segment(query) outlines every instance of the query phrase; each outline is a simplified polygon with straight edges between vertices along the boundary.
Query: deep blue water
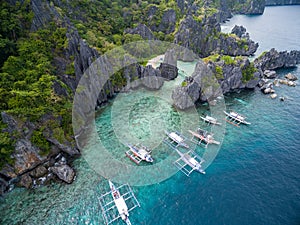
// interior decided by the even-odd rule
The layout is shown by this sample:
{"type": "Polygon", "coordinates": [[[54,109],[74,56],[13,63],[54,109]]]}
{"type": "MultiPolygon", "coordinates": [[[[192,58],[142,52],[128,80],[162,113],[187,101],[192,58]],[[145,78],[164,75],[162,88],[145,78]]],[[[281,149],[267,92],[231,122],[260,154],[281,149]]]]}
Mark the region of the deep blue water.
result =
{"type": "MultiPolygon", "coordinates": [[[[237,127],[227,124],[224,139],[217,156],[213,162],[206,170],[206,175],[193,173],[189,178],[179,172],[158,183],[146,186],[138,186],[132,187],[142,207],[131,212],[130,218],[133,224],[190,225],[200,224],[215,225],[225,224],[236,225],[244,224],[293,225],[300,224],[300,141],[299,136],[300,114],[300,87],[276,86],[277,96],[285,96],[289,99],[281,103],[278,98],[273,100],[259,91],[246,91],[225,96],[226,109],[232,109],[246,115],[251,125],[237,127]]],[[[78,174],[75,182],[71,185],[61,185],[57,184],[32,190],[16,189],[7,195],[5,199],[1,199],[0,212],[0,224],[103,224],[98,203],[97,196],[107,190],[107,181],[93,171],[82,157],[74,163],[78,174]]],[[[268,50],[272,46],[281,50],[299,49],[300,25],[300,20],[299,16],[300,6],[290,6],[288,7],[267,7],[263,16],[234,16],[227,26],[231,26],[233,22],[245,26],[253,39],[261,44],[260,51],[268,50]],[[270,28],[273,32],[267,32],[266,27],[270,28]]],[[[156,125],[154,120],[149,126],[149,117],[155,117],[161,123],[161,116],[169,118],[167,123],[171,126],[178,124],[178,116],[175,110],[163,101],[155,101],[150,98],[133,106],[140,113],[129,118],[131,128],[128,132],[137,135],[143,140],[144,136],[152,132],[156,125]],[[150,110],[152,105],[161,111],[154,111],[148,112],[141,107],[144,103],[150,110]]],[[[122,144],[114,142],[115,137],[111,123],[112,119],[113,102],[99,112],[96,122],[99,135],[103,137],[104,144],[116,153],[122,144]]],[[[279,77],[291,72],[300,78],[300,68],[278,71],[279,77]]],[[[163,157],[167,151],[161,146],[156,146],[153,157],[163,157]]],[[[208,106],[200,106],[196,109],[200,113],[207,112],[208,106]]],[[[192,65],[182,64],[182,68],[189,69],[192,65]]],[[[166,84],[166,88],[176,84],[174,83],[166,84]]],[[[196,151],[200,154],[202,150],[200,148],[196,151]]],[[[210,147],[206,151],[213,151],[210,147]]],[[[121,158],[129,163],[128,159],[121,158]]],[[[132,93],[133,97],[138,94],[132,93]]],[[[140,90],[139,95],[144,92],[140,90]]]]}

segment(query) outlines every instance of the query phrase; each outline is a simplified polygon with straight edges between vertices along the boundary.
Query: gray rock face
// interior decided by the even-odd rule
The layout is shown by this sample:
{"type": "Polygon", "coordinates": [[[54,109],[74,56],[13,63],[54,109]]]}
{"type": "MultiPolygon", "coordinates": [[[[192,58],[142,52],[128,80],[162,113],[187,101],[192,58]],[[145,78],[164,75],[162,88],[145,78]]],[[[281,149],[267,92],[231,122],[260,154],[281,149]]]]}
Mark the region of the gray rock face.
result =
{"type": "Polygon", "coordinates": [[[156,39],[153,34],[151,30],[145,25],[144,24],[140,24],[135,28],[131,29],[131,28],[126,29],[125,32],[126,33],[132,34],[136,34],[140,35],[143,39],[148,40],[152,40],[156,39]]]}
{"type": "Polygon", "coordinates": [[[220,35],[219,33],[221,29],[216,16],[205,18],[201,21],[195,21],[192,16],[187,16],[180,24],[178,31],[175,35],[175,43],[190,49],[201,57],[206,57],[212,53],[212,52],[235,56],[240,55],[244,55],[248,56],[254,54],[258,47],[258,44],[249,39],[249,37],[243,39],[243,44],[246,47],[241,47],[241,42],[235,38],[221,33],[220,35]]]}
{"type": "Polygon", "coordinates": [[[9,186],[8,182],[4,179],[3,180],[0,176],[0,196],[1,196],[8,190],[9,186]]]}
{"type": "Polygon", "coordinates": [[[235,25],[232,30],[231,32],[232,34],[236,34],[239,38],[249,38],[249,34],[247,33],[246,32],[246,28],[242,26],[235,25]]]}
{"type": "Polygon", "coordinates": [[[14,150],[13,156],[15,159],[15,164],[14,166],[17,172],[17,174],[20,174],[35,167],[44,161],[45,161],[46,157],[40,156],[38,148],[32,145],[32,144],[29,140],[25,139],[18,139],[15,146],[15,152],[14,150]]]}
{"type": "Polygon", "coordinates": [[[163,78],[161,78],[161,75],[159,70],[155,69],[151,66],[150,65],[142,69],[141,73],[142,71],[141,81],[144,86],[149,89],[154,90],[158,90],[162,86],[164,82],[163,78]]]}
{"type": "Polygon", "coordinates": [[[200,93],[200,89],[201,91],[199,84],[191,77],[187,77],[189,78],[186,78],[184,82],[183,81],[184,86],[180,86],[176,87],[174,91],[172,93],[172,98],[174,106],[179,109],[182,110],[189,108],[194,106],[195,102],[199,99],[200,93]]]}
{"type": "Polygon", "coordinates": [[[271,50],[262,54],[262,55],[255,59],[254,63],[256,67],[260,67],[263,71],[268,70],[275,70],[281,68],[287,68],[294,67],[298,64],[300,63],[300,51],[294,50],[289,52],[285,51],[279,52],[273,48],[271,50]]]}
{"type": "Polygon", "coordinates": [[[39,0],[32,0],[31,2],[31,6],[34,13],[34,15],[31,26],[31,31],[36,31],[41,27],[45,26],[47,24],[51,21],[53,17],[58,18],[60,18],[60,16],[53,6],[51,6],[47,3],[39,0]]]}
{"type": "Polygon", "coordinates": [[[252,0],[249,5],[245,12],[245,14],[263,14],[265,7],[265,0],[252,0]]]}
{"type": "Polygon", "coordinates": [[[162,12],[162,15],[161,13],[156,6],[151,6],[149,10],[148,11],[147,22],[148,20],[148,25],[152,31],[158,32],[162,32],[166,34],[169,34],[175,31],[176,21],[176,12],[172,9],[167,9],[162,12]],[[158,25],[157,23],[157,17],[162,17],[159,19],[160,23],[158,25]]]}
{"type": "Polygon", "coordinates": [[[66,164],[62,165],[58,165],[50,168],[50,169],[53,173],[54,174],[61,180],[69,184],[73,182],[75,176],[75,172],[74,171],[71,167],[66,164]]]}
{"type": "Polygon", "coordinates": [[[161,78],[162,77],[168,80],[172,80],[176,78],[178,75],[178,68],[172,65],[164,63],[161,63],[159,67],[159,70],[161,74],[161,78]]]}
{"type": "Polygon", "coordinates": [[[165,53],[164,62],[160,64],[159,69],[161,76],[162,77],[168,80],[172,80],[176,78],[178,76],[177,59],[177,54],[174,49],[170,49],[165,53]]]}
{"type": "Polygon", "coordinates": [[[72,144],[67,142],[65,143],[61,143],[57,140],[55,138],[48,136],[46,137],[47,141],[48,141],[59,148],[62,151],[66,153],[71,156],[73,156],[80,155],[80,154],[79,150],[75,147],[72,147],[72,144]]]}

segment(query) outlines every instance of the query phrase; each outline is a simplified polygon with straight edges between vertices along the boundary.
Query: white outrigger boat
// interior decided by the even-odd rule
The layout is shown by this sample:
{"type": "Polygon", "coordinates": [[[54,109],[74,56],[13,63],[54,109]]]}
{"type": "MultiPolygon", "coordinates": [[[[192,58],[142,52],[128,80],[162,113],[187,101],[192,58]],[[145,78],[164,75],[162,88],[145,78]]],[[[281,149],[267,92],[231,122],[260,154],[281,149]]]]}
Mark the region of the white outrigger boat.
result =
{"type": "Polygon", "coordinates": [[[194,171],[196,171],[200,173],[205,174],[205,172],[201,165],[204,161],[203,159],[194,152],[191,150],[186,153],[184,153],[180,152],[177,148],[174,148],[176,151],[180,156],[181,157],[174,162],[175,166],[181,170],[184,174],[188,176],[194,171]],[[186,168],[187,166],[191,168],[190,169],[186,168]]]}
{"type": "Polygon", "coordinates": [[[153,162],[153,158],[151,156],[151,150],[145,146],[141,145],[134,145],[128,144],[129,150],[126,152],[125,153],[127,157],[128,157],[137,164],[139,164],[142,160],[148,162],[152,163],[153,162]]]}
{"type": "Polygon", "coordinates": [[[225,120],[230,123],[237,126],[242,123],[243,124],[248,125],[252,124],[250,123],[245,120],[246,118],[246,117],[236,112],[232,111],[231,110],[228,114],[228,112],[224,111],[225,115],[226,115],[226,119],[225,120]]]}
{"type": "Polygon", "coordinates": [[[196,132],[189,130],[193,137],[192,137],[191,141],[196,142],[196,144],[201,145],[199,144],[204,144],[204,145],[206,148],[208,144],[215,144],[219,145],[221,143],[213,139],[213,134],[199,128],[198,128],[196,132]],[[197,141],[194,141],[195,137],[197,141]]]}
{"type": "Polygon", "coordinates": [[[166,135],[172,140],[172,143],[176,143],[177,145],[175,147],[181,146],[186,148],[190,148],[189,147],[185,142],[185,138],[186,139],[183,135],[178,132],[171,132],[165,131],[166,135]]]}
{"type": "Polygon", "coordinates": [[[131,223],[129,219],[129,212],[135,208],[140,206],[140,205],[133,193],[129,185],[127,184],[122,185],[117,188],[113,183],[109,180],[110,191],[100,196],[99,199],[100,204],[104,220],[107,225],[112,223],[118,219],[121,218],[127,225],[131,225],[131,223]],[[108,199],[109,195],[111,195],[113,199],[114,200],[108,199]],[[118,190],[122,189],[124,193],[121,195],[120,191],[118,190]],[[130,206],[129,208],[125,201],[128,201],[130,206]]]}
{"type": "Polygon", "coordinates": [[[129,215],[128,208],[124,199],[123,196],[121,196],[120,192],[116,188],[113,183],[109,180],[109,184],[111,191],[111,192],[113,199],[118,211],[121,218],[127,225],[131,225],[131,223],[128,217],[129,217],[129,215]]]}
{"type": "Polygon", "coordinates": [[[222,124],[218,122],[217,119],[206,115],[206,117],[204,117],[200,116],[201,119],[210,124],[216,125],[220,125],[222,124]]]}

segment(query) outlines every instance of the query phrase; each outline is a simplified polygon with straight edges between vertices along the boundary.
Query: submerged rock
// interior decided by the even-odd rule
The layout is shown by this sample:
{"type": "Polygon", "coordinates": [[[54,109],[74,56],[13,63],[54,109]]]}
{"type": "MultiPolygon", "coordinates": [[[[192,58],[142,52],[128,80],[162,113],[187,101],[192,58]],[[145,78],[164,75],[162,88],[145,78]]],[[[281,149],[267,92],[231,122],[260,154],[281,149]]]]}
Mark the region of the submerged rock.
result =
{"type": "Polygon", "coordinates": [[[277,96],[277,94],[274,93],[269,96],[273,99],[275,99],[277,96]]]}
{"type": "Polygon", "coordinates": [[[285,78],[291,81],[295,81],[299,79],[294,75],[290,73],[289,73],[285,75],[285,78]]]}

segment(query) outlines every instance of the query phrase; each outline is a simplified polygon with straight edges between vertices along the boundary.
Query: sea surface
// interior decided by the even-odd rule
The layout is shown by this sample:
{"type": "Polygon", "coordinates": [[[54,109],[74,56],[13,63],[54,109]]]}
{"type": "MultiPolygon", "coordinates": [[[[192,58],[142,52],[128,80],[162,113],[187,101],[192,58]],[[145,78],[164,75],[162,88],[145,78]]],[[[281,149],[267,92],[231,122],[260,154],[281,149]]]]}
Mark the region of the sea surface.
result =
{"type": "MultiPolygon", "coordinates": [[[[285,86],[275,87],[278,96],[285,96],[287,100],[272,99],[258,91],[244,91],[223,96],[227,110],[234,110],[246,115],[251,125],[236,127],[221,120],[222,124],[220,134],[216,127],[212,128],[199,121],[199,115],[213,113],[222,101],[218,101],[216,106],[199,105],[191,112],[184,113],[176,111],[169,103],[170,91],[174,86],[180,84],[184,77],[192,72],[195,64],[179,62],[180,76],[174,81],[166,82],[161,92],[150,92],[142,89],[119,96],[97,112],[96,125],[97,133],[105,148],[121,162],[133,165],[124,155],[126,137],[130,136],[153,147],[154,166],[163,163],[168,170],[149,178],[146,173],[140,174],[149,184],[132,186],[133,191],[141,206],[130,212],[130,219],[133,224],[183,225],[218,225],[222,224],[235,225],[247,224],[288,225],[300,225],[300,140],[299,136],[300,114],[300,86],[292,87],[285,86]],[[215,129],[216,135],[222,143],[219,147],[211,146],[206,149],[201,147],[193,147],[195,152],[211,163],[205,165],[206,169],[205,175],[194,172],[188,177],[177,171],[173,164],[168,160],[172,150],[168,148],[161,142],[163,138],[162,129],[180,129],[186,136],[190,135],[183,128],[189,125],[206,129],[215,129]],[[186,118],[191,118],[186,126],[186,118]],[[126,110],[126,117],[121,116],[126,110]],[[128,128],[123,130],[122,125],[128,128]],[[198,117],[194,118],[195,112],[198,117]]],[[[29,224],[104,224],[98,199],[100,195],[109,190],[107,180],[93,170],[83,157],[74,162],[77,175],[75,182],[71,185],[54,184],[32,190],[16,188],[0,200],[0,224],[29,224]]],[[[281,6],[279,7],[267,7],[264,14],[260,16],[235,16],[227,23],[223,25],[223,30],[228,31],[235,24],[246,26],[251,38],[260,43],[260,53],[273,47],[279,50],[300,50],[300,6],[281,6]]],[[[281,78],[290,71],[300,78],[300,67],[292,69],[277,71],[281,78]]],[[[153,167],[143,163],[141,167],[153,167]]],[[[113,224],[123,224],[122,220],[113,224]]],[[[122,184],[115,181],[116,185],[122,184]]]]}

